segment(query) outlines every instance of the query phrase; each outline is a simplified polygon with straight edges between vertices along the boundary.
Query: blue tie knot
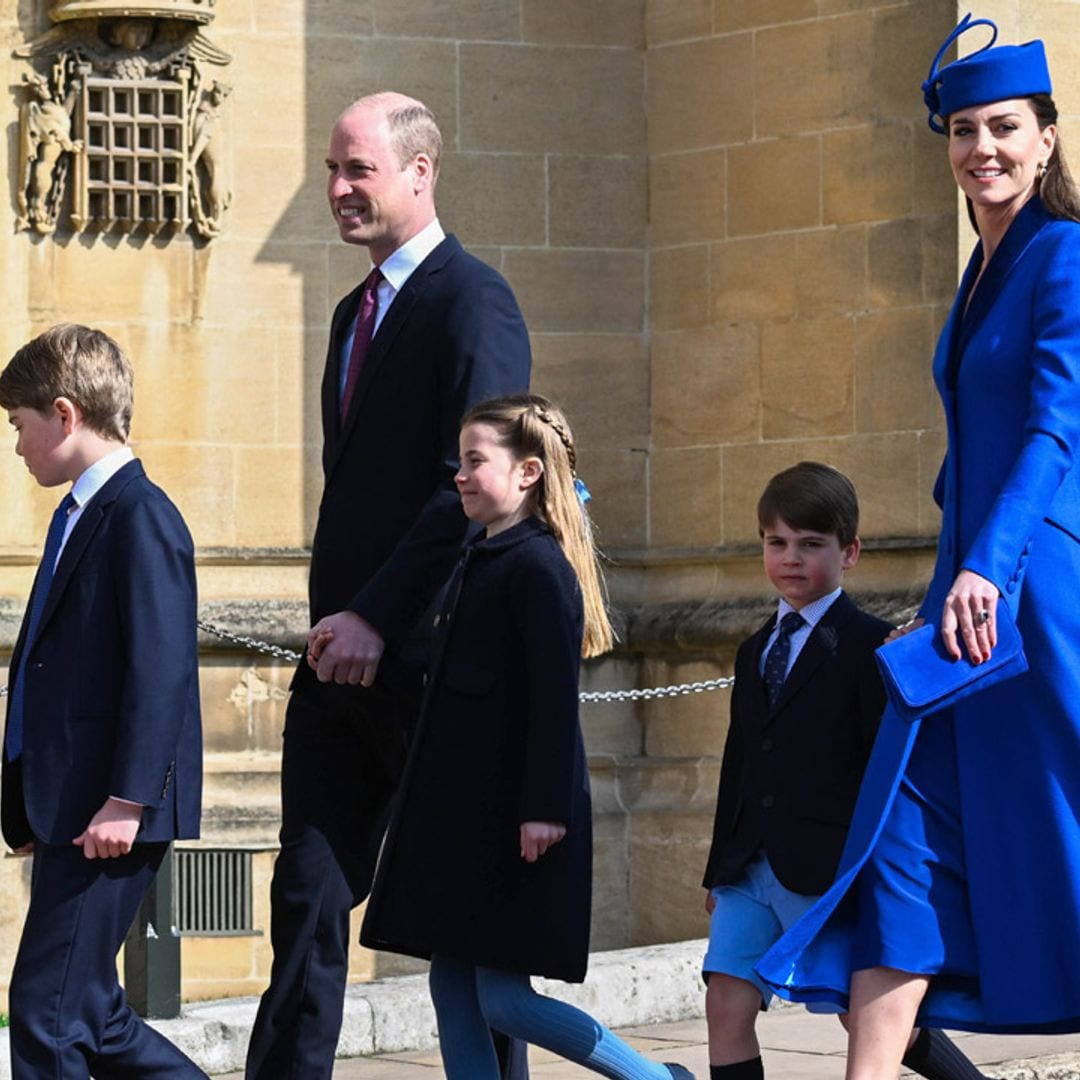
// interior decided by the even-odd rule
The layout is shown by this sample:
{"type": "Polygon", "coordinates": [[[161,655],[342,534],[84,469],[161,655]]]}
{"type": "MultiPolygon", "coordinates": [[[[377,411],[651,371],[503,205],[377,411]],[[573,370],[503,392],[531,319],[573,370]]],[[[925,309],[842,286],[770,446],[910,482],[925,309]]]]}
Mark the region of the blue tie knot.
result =
{"type": "Polygon", "coordinates": [[[780,625],[780,634],[789,637],[799,629],[805,622],[804,618],[797,611],[789,611],[782,619],[780,625]]]}

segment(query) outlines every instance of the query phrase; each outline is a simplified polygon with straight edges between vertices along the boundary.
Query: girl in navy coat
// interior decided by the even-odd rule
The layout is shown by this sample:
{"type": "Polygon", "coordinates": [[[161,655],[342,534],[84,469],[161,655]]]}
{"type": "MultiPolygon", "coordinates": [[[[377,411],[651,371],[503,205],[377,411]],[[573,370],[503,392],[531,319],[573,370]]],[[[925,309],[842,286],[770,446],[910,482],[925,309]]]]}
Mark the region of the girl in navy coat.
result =
{"type": "Polygon", "coordinates": [[[1056,115],[1042,42],[982,49],[939,70],[945,50],[970,23],[970,15],[941,47],[924,90],[934,129],[948,136],[950,163],[980,236],[938,345],[933,372],[944,406],[950,442],[934,494],[944,513],[935,572],[920,615],[937,626],[947,652],[980,665],[994,654],[999,605],[1015,615],[1031,669],[909,726],[887,709],[869,765],[838,882],[758,967],[787,997],[851,999],[850,1080],[895,1077],[910,1024],[1003,1032],[1080,1030],[1080,566],[1080,203],[1056,139],[1056,115]],[[839,901],[851,887],[858,897],[856,921],[839,901]]]}
{"type": "Polygon", "coordinates": [[[606,1076],[622,1078],[689,1077],[687,1070],[646,1060],[581,1011],[532,991],[530,974],[581,982],[586,973],[591,901],[591,812],[586,758],[578,717],[579,659],[605,652],[612,642],[587,515],[576,491],[572,434],[561,412],[540,396],[521,395],[483,403],[467,413],[461,433],[461,469],[455,477],[466,515],[485,528],[463,553],[440,618],[441,641],[360,937],[367,946],[431,959],[430,983],[447,1077],[496,1080],[499,1074],[490,1028],[544,1047],[606,1076]]]}

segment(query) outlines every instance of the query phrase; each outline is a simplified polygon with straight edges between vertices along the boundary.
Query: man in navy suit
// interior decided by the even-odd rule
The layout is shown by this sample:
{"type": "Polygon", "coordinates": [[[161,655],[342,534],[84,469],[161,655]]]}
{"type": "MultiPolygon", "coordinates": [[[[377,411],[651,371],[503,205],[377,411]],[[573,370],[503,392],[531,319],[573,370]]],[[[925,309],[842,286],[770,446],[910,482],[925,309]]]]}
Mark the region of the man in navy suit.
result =
{"type": "Polygon", "coordinates": [[[206,1077],[188,1058],[133,1013],[117,981],[116,955],[171,839],[198,837],[201,793],[201,743],[195,622],[196,592],[192,542],[181,516],[163,492],[151,483],[126,444],[132,412],[132,367],[120,348],[105,334],[79,326],[56,326],[20,349],[0,375],[0,401],[17,433],[16,450],[41,486],[73,485],[55,512],[11,664],[2,776],[2,827],[5,840],[17,853],[33,853],[30,903],[10,985],[12,1076],[17,1080],[90,1077],[206,1077]]]}
{"type": "Polygon", "coordinates": [[[381,93],[356,101],[336,120],[327,157],[329,203],[343,241],[368,248],[374,272],[340,302],[333,316],[322,393],[324,491],[311,551],[309,656],[296,673],[286,714],[283,751],[281,848],[271,884],[273,967],[249,1047],[246,1075],[253,1080],[329,1080],[341,1022],[348,963],[349,914],[369,893],[387,809],[403,765],[407,733],[415,716],[431,608],[456,559],[468,527],[453,485],[460,417],[483,398],[527,389],[530,365],[529,336],[506,280],[442,232],[433,202],[441,149],[439,129],[426,105],[398,94],[381,93]]]}

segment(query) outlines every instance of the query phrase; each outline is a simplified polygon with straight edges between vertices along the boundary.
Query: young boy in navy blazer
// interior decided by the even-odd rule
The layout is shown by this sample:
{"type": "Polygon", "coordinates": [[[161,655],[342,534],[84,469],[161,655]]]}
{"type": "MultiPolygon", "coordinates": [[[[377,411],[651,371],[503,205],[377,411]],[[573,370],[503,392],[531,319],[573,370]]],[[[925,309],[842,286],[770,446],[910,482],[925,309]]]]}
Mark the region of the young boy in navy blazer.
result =
{"type": "Polygon", "coordinates": [[[73,485],[54,514],[28,606],[11,660],[2,775],[0,821],[6,843],[18,853],[33,855],[30,902],[9,989],[12,1077],[19,1080],[127,1077],[188,1078],[206,1074],[132,1011],[117,980],[116,955],[171,840],[198,836],[201,793],[201,740],[196,651],[196,592],[192,539],[178,511],[162,491],[150,482],[127,445],[132,409],[132,364],[105,333],[66,324],[45,332],[18,351],[0,375],[0,401],[17,433],[16,450],[39,485],[73,485]]]}
{"type": "MultiPolygon", "coordinates": [[[[772,994],[754,971],[755,964],[788,927],[829,887],[838,865],[862,776],[886,699],[872,654],[892,629],[889,624],[860,610],[842,590],[843,574],[858,562],[858,499],[851,481],[835,469],[818,463],[803,462],[772,477],[757,503],[766,575],[778,594],[778,612],[737,650],[729,732],[724,751],[711,849],[704,880],[711,927],[704,963],[711,1080],[761,1080],[764,1073],[755,1027],[758,1012],[766,1008],[772,994]]],[[[969,1080],[982,1076],[943,1033],[926,1030],[914,1035],[903,1063],[931,1080],[969,1080]]]]}

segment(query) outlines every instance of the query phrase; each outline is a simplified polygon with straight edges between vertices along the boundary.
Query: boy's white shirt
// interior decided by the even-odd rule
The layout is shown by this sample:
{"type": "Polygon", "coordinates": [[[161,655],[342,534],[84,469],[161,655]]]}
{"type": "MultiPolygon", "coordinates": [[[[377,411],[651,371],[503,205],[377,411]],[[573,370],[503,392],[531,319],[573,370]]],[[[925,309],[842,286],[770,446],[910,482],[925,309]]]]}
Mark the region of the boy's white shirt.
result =
{"type": "Polygon", "coordinates": [[[57,563],[53,566],[54,571],[68,539],[88,503],[108,481],[111,477],[134,458],[133,452],[129,446],[124,445],[106,454],[91,465],[79,476],[73,485],[70,492],[76,504],[69,512],[62,540],[57,553],[57,563]]]}

